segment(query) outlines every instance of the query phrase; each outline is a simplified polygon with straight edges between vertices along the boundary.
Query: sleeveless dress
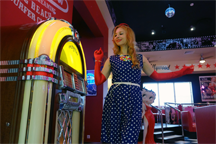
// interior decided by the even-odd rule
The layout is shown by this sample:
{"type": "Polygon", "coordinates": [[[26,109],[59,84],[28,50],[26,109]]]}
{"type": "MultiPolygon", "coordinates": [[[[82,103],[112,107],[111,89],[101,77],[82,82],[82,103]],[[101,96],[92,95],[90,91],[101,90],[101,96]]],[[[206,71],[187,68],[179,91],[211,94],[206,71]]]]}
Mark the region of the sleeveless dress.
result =
{"type": "Polygon", "coordinates": [[[154,137],[154,133],[155,119],[153,114],[151,110],[153,108],[145,104],[146,107],[145,116],[148,122],[147,135],[146,133],[145,143],[148,144],[155,144],[154,137]]]}
{"type": "MultiPolygon", "coordinates": [[[[108,143],[118,144],[119,143],[127,143],[131,144],[133,143],[137,143],[141,127],[142,105],[142,98],[140,86],[123,84],[113,84],[110,88],[106,97],[105,100],[102,117],[101,136],[101,142],[108,143]]],[[[137,58],[140,62],[140,68],[132,68],[132,61],[124,61],[120,59],[120,55],[116,55],[110,56],[111,71],[113,76],[112,83],[119,82],[129,82],[141,85],[141,70],[143,66],[142,55],[138,54],[137,58]]]]}

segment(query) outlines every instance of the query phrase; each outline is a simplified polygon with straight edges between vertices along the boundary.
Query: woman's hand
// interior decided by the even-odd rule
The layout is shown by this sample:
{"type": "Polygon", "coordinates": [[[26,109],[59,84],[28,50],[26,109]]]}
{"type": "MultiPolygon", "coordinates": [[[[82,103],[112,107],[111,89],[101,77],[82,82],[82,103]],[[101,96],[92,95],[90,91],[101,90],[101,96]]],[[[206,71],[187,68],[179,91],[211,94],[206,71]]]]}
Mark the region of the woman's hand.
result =
{"type": "Polygon", "coordinates": [[[102,49],[100,48],[99,50],[95,50],[94,52],[94,56],[95,60],[99,60],[102,61],[103,57],[104,54],[102,49]]]}

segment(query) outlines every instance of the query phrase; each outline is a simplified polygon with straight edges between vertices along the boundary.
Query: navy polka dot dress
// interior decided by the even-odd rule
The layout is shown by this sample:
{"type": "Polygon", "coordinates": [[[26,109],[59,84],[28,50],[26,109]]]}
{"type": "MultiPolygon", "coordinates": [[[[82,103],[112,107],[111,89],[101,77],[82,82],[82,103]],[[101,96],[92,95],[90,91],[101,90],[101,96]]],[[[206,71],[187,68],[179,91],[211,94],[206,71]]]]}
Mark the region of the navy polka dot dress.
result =
{"type": "MultiPolygon", "coordinates": [[[[127,144],[137,143],[140,130],[141,126],[142,104],[142,98],[140,86],[123,84],[117,85],[119,84],[113,84],[110,88],[108,93],[105,99],[104,107],[102,116],[101,139],[102,142],[107,143],[111,143],[115,144],[122,143],[127,144]]],[[[120,59],[120,55],[114,55],[110,57],[111,69],[113,76],[112,83],[119,82],[128,82],[135,83],[141,85],[141,69],[143,66],[142,55],[138,54],[137,58],[140,62],[140,68],[132,68],[132,61],[123,61],[120,59]]]]}

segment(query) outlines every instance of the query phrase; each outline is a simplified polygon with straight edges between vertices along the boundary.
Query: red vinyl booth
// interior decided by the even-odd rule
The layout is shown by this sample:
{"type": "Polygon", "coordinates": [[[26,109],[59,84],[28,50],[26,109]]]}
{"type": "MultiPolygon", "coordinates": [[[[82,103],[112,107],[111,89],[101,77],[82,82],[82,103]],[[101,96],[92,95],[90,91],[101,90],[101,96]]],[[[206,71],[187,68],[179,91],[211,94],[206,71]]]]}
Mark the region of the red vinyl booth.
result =
{"type": "Polygon", "coordinates": [[[197,131],[197,139],[199,144],[211,144],[209,143],[215,144],[216,142],[216,105],[211,105],[213,106],[209,106],[199,107],[195,108],[196,127],[197,131]]]}
{"type": "Polygon", "coordinates": [[[185,107],[184,109],[185,110],[181,112],[182,114],[182,121],[183,129],[188,131],[191,132],[196,132],[196,127],[195,114],[193,110],[194,108],[190,106],[189,107],[185,107]]]}

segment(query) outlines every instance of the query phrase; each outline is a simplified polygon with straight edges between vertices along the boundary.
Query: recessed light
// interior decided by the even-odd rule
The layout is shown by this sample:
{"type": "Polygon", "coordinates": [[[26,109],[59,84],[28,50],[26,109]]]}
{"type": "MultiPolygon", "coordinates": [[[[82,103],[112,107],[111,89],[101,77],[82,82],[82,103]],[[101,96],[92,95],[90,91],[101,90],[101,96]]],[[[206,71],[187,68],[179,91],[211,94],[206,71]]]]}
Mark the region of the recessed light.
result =
{"type": "Polygon", "coordinates": [[[190,28],[191,31],[194,31],[196,29],[194,28],[196,27],[192,26],[190,28]]]}
{"type": "Polygon", "coordinates": [[[205,63],[205,60],[202,56],[202,54],[199,62],[201,63],[205,63]]]}
{"type": "Polygon", "coordinates": [[[191,3],[190,6],[194,6],[194,3],[191,3]]]}
{"type": "Polygon", "coordinates": [[[154,35],[155,33],[154,29],[153,31],[152,29],[151,34],[154,35]]]}

